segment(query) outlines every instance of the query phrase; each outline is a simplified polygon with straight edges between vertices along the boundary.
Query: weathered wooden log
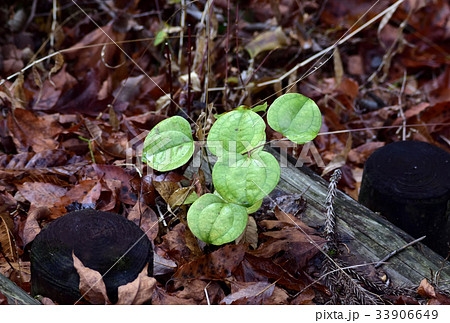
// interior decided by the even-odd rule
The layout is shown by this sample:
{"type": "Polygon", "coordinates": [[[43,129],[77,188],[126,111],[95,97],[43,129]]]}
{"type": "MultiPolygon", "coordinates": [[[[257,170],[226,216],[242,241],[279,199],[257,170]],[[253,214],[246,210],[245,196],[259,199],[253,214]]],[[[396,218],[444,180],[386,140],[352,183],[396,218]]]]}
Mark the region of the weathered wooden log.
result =
{"type": "Polygon", "coordinates": [[[416,238],[426,236],[424,243],[446,258],[449,251],[450,238],[446,231],[448,220],[448,213],[447,206],[450,199],[450,154],[443,150],[428,143],[417,141],[401,141],[389,144],[376,150],[368,159],[365,164],[359,197],[359,202],[373,211],[379,212],[391,222],[416,238]]]}
{"type": "Polygon", "coordinates": [[[33,298],[29,295],[22,289],[13,282],[4,276],[5,275],[0,274],[0,291],[7,299],[9,305],[37,305],[41,304],[39,301],[33,298]]]}
{"type": "Polygon", "coordinates": [[[44,228],[36,237],[32,244],[31,255],[31,294],[45,296],[60,304],[72,304],[82,298],[79,288],[80,277],[74,266],[72,252],[82,262],[84,266],[99,272],[103,277],[109,299],[113,303],[117,302],[118,296],[118,287],[134,281],[148,263],[149,276],[152,274],[153,258],[152,245],[143,231],[134,223],[115,213],[87,209],[69,213],[57,219],[44,228]]]}
{"type": "MultiPolygon", "coordinates": [[[[344,240],[351,256],[349,259],[358,262],[351,264],[376,263],[393,251],[402,247],[415,239],[385,219],[359,203],[344,193],[338,190],[334,205],[334,209],[337,216],[337,235],[344,240]]],[[[450,279],[450,263],[423,244],[418,244],[407,248],[390,259],[382,267],[395,286],[418,285],[423,278],[431,279],[430,274],[440,272],[440,280],[446,288],[450,279]]],[[[277,188],[289,194],[303,193],[303,197],[308,202],[305,214],[302,220],[310,226],[319,227],[325,225],[326,211],[325,203],[328,183],[322,178],[304,166],[298,168],[284,158],[281,173],[281,178],[277,188]]],[[[209,169],[206,158],[202,164],[201,168],[210,182],[209,169]]],[[[270,147],[265,150],[271,152],[280,162],[280,154],[270,147]]],[[[186,176],[191,176],[196,169],[190,166],[186,172],[186,176]]],[[[214,161],[214,156],[208,156],[209,162],[214,161]]],[[[194,159],[194,162],[198,165],[199,161],[194,159]]]]}

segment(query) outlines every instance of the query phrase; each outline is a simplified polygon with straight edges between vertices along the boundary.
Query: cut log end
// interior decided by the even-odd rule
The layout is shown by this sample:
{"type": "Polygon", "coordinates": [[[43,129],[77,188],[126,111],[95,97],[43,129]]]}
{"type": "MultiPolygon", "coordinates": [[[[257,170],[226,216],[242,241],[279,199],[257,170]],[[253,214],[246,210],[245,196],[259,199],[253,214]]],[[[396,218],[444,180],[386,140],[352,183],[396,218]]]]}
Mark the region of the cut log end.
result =
{"type": "Polygon", "coordinates": [[[132,222],[115,213],[90,210],[82,210],[69,213],[52,222],[38,234],[32,244],[31,257],[32,295],[41,295],[46,296],[61,304],[74,304],[81,296],[79,289],[79,276],[73,264],[72,251],[81,261],[83,265],[97,271],[102,274],[110,301],[117,302],[117,288],[134,280],[148,263],[150,276],[153,262],[153,256],[151,243],[143,231],[132,222]]]}
{"type": "Polygon", "coordinates": [[[365,165],[359,198],[360,203],[375,211],[379,212],[393,223],[416,238],[426,235],[425,243],[443,256],[447,256],[449,240],[448,231],[448,205],[450,198],[450,154],[439,148],[424,142],[412,141],[403,141],[390,144],[379,149],[370,156],[365,165]]]}

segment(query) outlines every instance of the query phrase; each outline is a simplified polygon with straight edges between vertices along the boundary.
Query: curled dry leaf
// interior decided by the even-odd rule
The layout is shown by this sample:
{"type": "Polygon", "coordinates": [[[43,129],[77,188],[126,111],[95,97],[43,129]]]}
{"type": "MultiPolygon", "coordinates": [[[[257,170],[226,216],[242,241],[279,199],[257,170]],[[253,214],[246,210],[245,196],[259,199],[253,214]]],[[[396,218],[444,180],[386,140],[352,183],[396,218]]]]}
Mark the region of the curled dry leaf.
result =
{"type": "Polygon", "coordinates": [[[67,165],[68,157],[69,154],[65,151],[58,149],[47,149],[33,155],[28,161],[25,168],[31,168],[36,170],[36,171],[47,168],[57,168],[54,166],[61,166],[63,167],[67,165]]]}
{"type": "Polygon", "coordinates": [[[424,278],[421,282],[418,288],[417,292],[420,296],[428,298],[434,298],[436,297],[436,293],[434,287],[429,283],[427,279],[424,278]]]}
{"type": "Polygon", "coordinates": [[[99,100],[98,96],[100,89],[100,80],[97,71],[89,70],[86,75],[77,82],[70,90],[63,92],[54,106],[54,110],[55,110],[64,114],[69,113],[82,113],[88,115],[97,117],[99,112],[103,111],[106,105],[110,103],[112,99],[108,98],[103,100],[99,100]]]}
{"type": "Polygon", "coordinates": [[[13,139],[14,143],[19,151],[27,151],[31,147],[35,153],[45,150],[58,148],[59,143],[55,139],[56,136],[62,132],[62,127],[54,121],[34,115],[33,112],[23,109],[15,109],[12,113],[8,114],[7,121],[7,125],[13,139]]]}
{"type": "Polygon", "coordinates": [[[312,301],[314,299],[315,295],[315,291],[309,288],[310,289],[307,289],[294,298],[290,303],[292,305],[312,305],[316,304],[312,301]]]}
{"type": "Polygon", "coordinates": [[[277,286],[275,286],[272,294],[269,298],[265,299],[263,305],[283,305],[288,304],[288,300],[290,296],[288,294],[285,290],[277,286]]]}
{"type": "Polygon", "coordinates": [[[89,303],[98,305],[105,304],[111,304],[107,295],[106,288],[105,284],[100,273],[94,270],[84,266],[82,262],[77,258],[72,251],[72,255],[75,269],[76,269],[80,277],[80,292],[84,299],[86,299],[89,303]]]}
{"type": "Polygon", "coordinates": [[[249,216],[248,219],[247,225],[243,233],[236,239],[236,243],[239,244],[248,244],[254,249],[258,248],[257,247],[258,242],[258,238],[257,225],[255,219],[251,216],[249,216]]]}
{"type": "Polygon", "coordinates": [[[142,271],[134,281],[122,286],[118,286],[118,305],[140,305],[148,302],[151,298],[156,285],[156,280],[152,277],[148,277],[148,263],[142,271]]]}
{"type": "Polygon", "coordinates": [[[30,262],[24,262],[19,259],[18,262],[12,262],[0,261],[0,274],[1,274],[15,282],[21,287],[23,288],[24,283],[28,283],[31,281],[30,262]]]}
{"type": "Polygon", "coordinates": [[[105,211],[110,211],[114,209],[119,201],[118,194],[120,190],[121,186],[121,182],[119,180],[109,179],[101,179],[100,181],[102,189],[101,193],[101,197],[98,202],[96,207],[100,210],[105,211]]]}
{"type": "Polygon", "coordinates": [[[347,158],[348,155],[351,149],[352,143],[352,135],[350,134],[349,133],[344,150],[337,154],[335,156],[328,164],[324,169],[321,175],[322,176],[336,169],[341,167],[346,164],[347,158]]]}
{"type": "Polygon", "coordinates": [[[30,242],[33,241],[36,236],[41,230],[38,221],[39,220],[50,217],[52,213],[50,209],[46,206],[34,206],[33,203],[30,207],[23,231],[22,236],[23,244],[26,245],[30,242]]]}
{"type": "Polygon", "coordinates": [[[172,208],[184,204],[192,204],[197,198],[198,200],[198,196],[194,191],[194,187],[183,187],[174,191],[171,195],[168,201],[169,206],[172,208]]]}
{"type": "Polygon", "coordinates": [[[163,288],[156,286],[152,299],[152,304],[155,305],[197,305],[198,303],[193,299],[187,299],[178,297],[168,292],[163,288]]]}
{"type": "Polygon", "coordinates": [[[275,286],[276,285],[265,282],[259,282],[245,283],[240,282],[232,285],[239,285],[239,290],[230,294],[223,298],[220,304],[231,305],[259,305],[263,304],[265,300],[272,296],[275,286]]]}
{"type": "Polygon", "coordinates": [[[186,263],[191,257],[191,252],[186,243],[186,227],[183,223],[178,223],[175,227],[162,237],[163,242],[160,246],[166,253],[169,257],[176,261],[178,265],[186,263]]]}
{"type": "Polygon", "coordinates": [[[232,275],[233,271],[237,268],[243,259],[245,254],[245,246],[241,245],[225,245],[225,246],[209,254],[203,256],[180,267],[178,271],[174,274],[173,278],[190,279],[215,279],[222,280],[232,275]]]}
{"type": "Polygon", "coordinates": [[[151,175],[146,175],[141,178],[137,173],[131,180],[130,184],[132,188],[132,194],[137,195],[141,201],[148,205],[155,205],[155,189],[152,183],[151,175]]]}
{"type": "Polygon", "coordinates": [[[436,291],[436,289],[429,283],[427,279],[423,279],[420,284],[418,288],[417,293],[421,296],[429,299],[427,303],[429,305],[450,305],[450,297],[446,295],[440,293],[436,291]]]}
{"type": "Polygon", "coordinates": [[[271,50],[279,48],[284,46],[288,44],[288,39],[283,31],[281,27],[279,27],[272,31],[267,31],[260,34],[246,45],[245,48],[249,53],[252,58],[254,58],[260,53],[271,50]]]}
{"type": "Polygon", "coordinates": [[[334,50],[333,56],[334,64],[334,71],[336,83],[336,84],[338,87],[341,83],[343,78],[344,72],[343,64],[342,62],[340,53],[338,48],[337,46],[334,50]]]}
{"type": "Polygon", "coordinates": [[[281,231],[271,231],[262,233],[262,236],[270,238],[261,244],[258,249],[249,253],[259,257],[270,258],[275,257],[274,262],[280,265],[288,271],[294,273],[299,272],[305,267],[309,260],[315,256],[327,241],[323,238],[314,234],[315,230],[307,226],[295,217],[284,212],[276,208],[275,214],[280,221],[273,221],[269,220],[261,221],[262,225],[268,227],[282,227],[281,231]]]}
{"type": "Polygon", "coordinates": [[[277,284],[289,289],[299,291],[305,288],[305,287],[309,281],[304,277],[295,277],[279,265],[275,263],[269,258],[258,257],[246,252],[244,259],[236,270],[235,269],[234,276],[236,280],[246,282],[269,281],[269,279],[277,281],[277,284]]]}
{"type": "Polygon", "coordinates": [[[54,65],[49,72],[49,74],[48,76],[50,81],[51,81],[52,75],[56,73],[61,69],[64,64],[64,58],[62,54],[58,53],[57,52],[54,58],[55,62],[55,64],[54,65]]]}
{"type": "Polygon", "coordinates": [[[0,245],[3,249],[3,252],[9,260],[11,262],[17,261],[17,257],[16,248],[13,238],[14,223],[11,213],[17,206],[17,202],[12,195],[7,192],[4,188],[0,186],[0,245]]]}
{"type": "Polygon", "coordinates": [[[170,198],[174,192],[180,188],[179,184],[175,182],[171,181],[153,181],[153,184],[155,188],[167,204],[168,202],[169,204],[170,198]]]}
{"type": "Polygon", "coordinates": [[[158,228],[159,228],[157,215],[152,209],[142,202],[137,202],[129,213],[127,218],[133,222],[141,228],[146,234],[150,241],[153,241],[157,237],[158,233],[158,228]]]}
{"type": "MultiPolygon", "coordinates": [[[[186,246],[190,251],[193,258],[197,258],[203,255],[202,249],[201,251],[199,244],[200,240],[197,239],[188,227],[185,232],[185,236],[186,246]]],[[[181,215],[181,211],[180,213],[179,217],[181,215]]],[[[186,216],[185,213],[184,216],[186,216]]]]}
{"type": "Polygon", "coordinates": [[[112,104],[111,106],[110,104],[108,113],[109,117],[109,122],[112,127],[114,131],[118,131],[119,129],[120,124],[114,109],[112,104]]]}
{"type": "Polygon", "coordinates": [[[428,305],[450,305],[450,297],[446,295],[439,293],[438,293],[435,298],[429,300],[428,305]]]}
{"type": "Polygon", "coordinates": [[[305,232],[307,234],[316,234],[316,230],[310,227],[300,220],[291,214],[287,213],[276,206],[274,211],[275,215],[278,220],[264,220],[260,222],[261,226],[270,230],[275,228],[280,229],[284,227],[294,227],[298,228],[301,232],[305,232]]]}
{"type": "Polygon", "coordinates": [[[274,261],[285,268],[290,272],[300,272],[307,264],[319,251],[325,243],[325,239],[318,236],[306,235],[297,229],[295,228],[285,228],[280,231],[274,231],[263,233],[264,236],[269,237],[269,239],[260,245],[258,249],[252,252],[254,255],[267,258],[275,257],[274,261]],[[277,253],[281,253],[280,257],[277,253]]]}
{"type": "Polygon", "coordinates": [[[167,259],[161,256],[157,253],[154,253],[154,263],[153,274],[154,276],[163,275],[174,272],[177,268],[177,266],[175,262],[169,259],[167,259]]]}
{"type": "Polygon", "coordinates": [[[394,305],[420,305],[418,301],[411,297],[403,295],[389,295],[385,297],[394,305]]]}
{"type": "Polygon", "coordinates": [[[383,142],[367,142],[355,148],[350,150],[348,154],[348,158],[351,162],[359,164],[364,164],[368,157],[377,149],[384,146],[386,144],[383,142]]]}
{"type": "Polygon", "coordinates": [[[3,255],[7,258],[9,262],[13,262],[17,261],[17,253],[15,245],[13,240],[12,229],[11,225],[8,225],[8,223],[12,223],[7,219],[11,219],[5,214],[0,214],[0,246],[3,252],[3,255]]]}
{"type": "Polygon", "coordinates": [[[66,194],[67,190],[65,188],[50,183],[40,182],[26,182],[22,184],[17,186],[19,191],[25,199],[29,201],[32,204],[38,207],[41,206],[47,206],[51,207],[58,203],[62,197],[66,194]]]}
{"type": "Polygon", "coordinates": [[[6,188],[2,186],[0,186],[0,214],[9,214],[14,210],[15,210],[17,206],[17,202],[12,195],[8,192],[6,188]]]}
{"type": "MultiPolygon", "coordinates": [[[[76,78],[69,74],[66,70],[66,65],[63,65],[62,69],[58,72],[52,76],[51,80],[47,79],[43,82],[42,87],[40,91],[40,100],[35,103],[32,110],[49,110],[53,109],[55,105],[62,93],[64,89],[72,88],[77,82],[76,78]]],[[[68,117],[64,114],[58,122],[63,123],[64,119],[68,117]]]]}
{"type": "MultiPolygon", "coordinates": [[[[84,74],[88,70],[97,67],[102,70],[98,71],[99,72],[105,73],[107,68],[100,60],[102,50],[102,46],[93,47],[90,51],[83,50],[83,46],[106,43],[112,41],[107,37],[109,36],[115,41],[123,40],[123,35],[125,34],[115,32],[113,28],[113,24],[109,24],[98,28],[87,34],[76,44],[69,49],[64,55],[69,59],[73,59],[77,58],[77,62],[74,68],[77,75],[84,74]]],[[[106,49],[106,54],[104,60],[108,62],[112,62],[112,57],[118,49],[116,46],[108,46],[106,49]]]]}
{"type": "Polygon", "coordinates": [[[176,291],[171,294],[175,296],[180,299],[190,299],[194,300],[196,304],[200,304],[207,305],[209,299],[209,304],[217,304],[225,295],[219,283],[211,281],[210,282],[198,279],[194,279],[188,281],[184,280],[174,281],[174,285],[173,287],[176,291]],[[206,296],[206,295],[208,296],[208,301],[206,296]]]}
{"type": "Polygon", "coordinates": [[[77,202],[81,204],[95,205],[99,198],[102,190],[101,183],[96,180],[88,179],[80,182],[67,192],[65,196],[61,198],[61,205],[67,205],[73,202],[77,202]]]}

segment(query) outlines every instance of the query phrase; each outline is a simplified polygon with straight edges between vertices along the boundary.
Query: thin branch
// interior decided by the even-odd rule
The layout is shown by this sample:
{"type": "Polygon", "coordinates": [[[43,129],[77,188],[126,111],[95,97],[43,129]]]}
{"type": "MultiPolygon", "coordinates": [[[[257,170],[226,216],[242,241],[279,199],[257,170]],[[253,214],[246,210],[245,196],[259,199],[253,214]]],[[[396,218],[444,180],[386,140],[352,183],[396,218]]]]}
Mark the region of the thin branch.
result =
{"type": "Polygon", "coordinates": [[[393,251],[381,260],[375,265],[375,268],[377,268],[381,266],[383,264],[389,259],[395,255],[402,251],[408,247],[419,242],[424,239],[425,239],[426,236],[423,236],[419,238],[410,242],[402,247],[393,251]]]}

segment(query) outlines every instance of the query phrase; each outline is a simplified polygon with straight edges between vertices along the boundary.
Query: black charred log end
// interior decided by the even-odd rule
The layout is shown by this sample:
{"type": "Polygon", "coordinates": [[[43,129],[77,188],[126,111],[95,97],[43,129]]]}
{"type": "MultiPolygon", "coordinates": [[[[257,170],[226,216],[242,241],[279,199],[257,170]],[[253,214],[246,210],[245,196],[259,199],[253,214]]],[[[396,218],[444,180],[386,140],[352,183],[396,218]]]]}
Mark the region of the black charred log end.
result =
{"type": "Polygon", "coordinates": [[[45,295],[60,304],[73,304],[81,298],[79,287],[80,278],[73,264],[72,252],[80,259],[84,266],[97,271],[104,276],[103,278],[109,299],[113,303],[117,302],[118,296],[118,287],[134,281],[147,263],[150,276],[153,270],[153,259],[152,244],[143,231],[134,223],[115,213],[87,209],[68,213],[49,224],[38,234],[33,242],[31,252],[31,295],[45,295]]]}
{"type": "Polygon", "coordinates": [[[449,235],[450,191],[450,154],[442,149],[424,142],[414,141],[403,141],[389,144],[375,151],[369,158],[365,164],[359,197],[359,202],[374,211],[379,212],[394,224],[416,238],[426,235],[425,244],[444,257],[448,255],[450,242],[449,235]]]}

